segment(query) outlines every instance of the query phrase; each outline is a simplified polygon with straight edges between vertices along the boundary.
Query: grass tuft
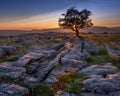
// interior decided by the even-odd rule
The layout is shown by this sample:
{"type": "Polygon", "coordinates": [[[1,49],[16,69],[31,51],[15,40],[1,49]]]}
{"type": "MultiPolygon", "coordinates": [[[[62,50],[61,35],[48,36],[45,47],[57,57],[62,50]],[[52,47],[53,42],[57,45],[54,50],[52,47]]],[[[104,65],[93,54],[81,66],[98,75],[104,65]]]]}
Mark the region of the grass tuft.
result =
{"type": "Polygon", "coordinates": [[[78,96],[80,96],[81,93],[80,90],[82,86],[82,82],[88,77],[86,75],[76,72],[72,72],[72,73],[64,75],[61,76],[57,78],[58,80],[58,82],[56,82],[51,85],[54,90],[55,94],[57,91],[65,91],[69,93],[73,93],[77,95],[78,96]]]}
{"type": "Polygon", "coordinates": [[[44,84],[40,84],[35,88],[33,90],[32,96],[54,96],[53,90],[47,86],[44,85],[44,84]]]}

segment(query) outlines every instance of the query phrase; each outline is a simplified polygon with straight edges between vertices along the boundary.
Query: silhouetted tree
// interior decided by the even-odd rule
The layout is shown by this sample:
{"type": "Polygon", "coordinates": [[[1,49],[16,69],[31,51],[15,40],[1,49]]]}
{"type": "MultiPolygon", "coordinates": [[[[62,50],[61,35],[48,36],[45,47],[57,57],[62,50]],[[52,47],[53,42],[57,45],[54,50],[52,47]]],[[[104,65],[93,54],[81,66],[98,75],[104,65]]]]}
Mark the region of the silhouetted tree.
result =
{"type": "Polygon", "coordinates": [[[80,37],[79,34],[79,30],[87,27],[91,27],[93,24],[91,18],[90,20],[91,13],[92,15],[91,11],[90,11],[86,9],[84,9],[81,11],[76,10],[73,6],[72,8],[69,8],[65,14],[63,14],[61,15],[65,17],[61,18],[60,17],[58,23],[59,21],[59,26],[64,29],[69,29],[76,32],[76,36],[79,37],[80,37]]]}

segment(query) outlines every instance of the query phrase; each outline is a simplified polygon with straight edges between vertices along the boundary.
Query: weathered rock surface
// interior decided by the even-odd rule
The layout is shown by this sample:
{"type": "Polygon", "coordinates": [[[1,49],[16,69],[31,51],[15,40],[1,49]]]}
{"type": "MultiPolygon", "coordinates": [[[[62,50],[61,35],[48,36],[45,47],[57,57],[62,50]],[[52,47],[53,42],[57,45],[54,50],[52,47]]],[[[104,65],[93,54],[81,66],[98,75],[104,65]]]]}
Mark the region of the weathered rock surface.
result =
{"type": "Polygon", "coordinates": [[[49,84],[57,81],[57,77],[64,74],[71,72],[77,72],[83,68],[85,68],[87,66],[87,62],[85,61],[80,61],[72,59],[70,59],[62,58],[60,62],[59,61],[60,64],[55,67],[51,72],[44,82],[44,83],[49,84]]]}
{"type": "Polygon", "coordinates": [[[120,58],[120,50],[116,50],[113,46],[106,44],[104,44],[106,48],[108,53],[111,57],[115,57],[120,58]]]}
{"type": "MultiPolygon", "coordinates": [[[[77,72],[86,67],[87,66],[87,62],[85,61],[80,61],[80,59],[84,57],[88,54],[93,52],[98,52],[99,50],[97,46],[96,49],[95,51],[91,50],[88,51],[87,49],[85,51],[84,49],[82,53],[81,51],[82,49],[82,45],[80,40],[79,42],[75,44],[75,47],[74,45],[72,49],[72,44],[69,43],[69,41],[66,45],[66,49],[67,47],[68,51],[66,55],[62,57],[59,63],[59,65],[55,66],[57,67],[53,69],[50,73],[46,80],[44,80],[44,83],[49,85],[49,84],[57,81],[57,77],[64,74],[71,72],[77,72]]],[[[93,45],[91,43],[86,47],[84,45],[84,48],[89,48],[88,49],[93,45]]],[[[95,45],[93,46],[94,48],[95,46],[95,45]]]]}
{"type": "Polygon", "coordinates": [[[61,60],[61,64],[66,67],[70,67],[78,69],[75,71],[79,70],[77,71],[81,70],[81,69],[86,67],[87,66],[87,62],[85,61],[76,60],[72,59],[62,58],[61,60]]]}
{"type": "Polygon", "coordinates": [[[18,50],[22,48],[22,46],[9,46],[5,45],[7,46],[0,46],[0,57],[4,57],[6,55],[11,54],[18,50]]]}
{"type": "Polygon", "coordinates": [[[27,72],[25,73],[30,74],[34,74],[38,68],[41,64],[38,63],[38,62],[34,62],[32,63],[27,66],[26,67],[27,72]]]}
{"type": "Polygon", "coordinates": [[[25,40],[21,42],[20,43],[20,44],[25,45],[29,45],[36,44],[36,41],[34,40],[25,40]]]}
{"type": "Polygon", "coordinates": [[[114,75],[116,76],[112,75],[114,76],[110,75],[106,78],[101,78],[97,79],[99,78],[95,79],[97,78],[92,78],[88,79],[83,82],[83,88],[84,88],[86,92],[91,92],[99,94],[108,94],[110,92],[115,92],[120,91],[120,75],[114,75]]]}
{"type": "Polygon", "coordinates": [[[0,66],[0,77],[4,77],[4,76],[8,77],[12,79],[16,79],[23,75],[26,71],[26,69],[22,67],[19,67],[11,66],[9,62],[8,64],[7,62],[5,63],[1,63],[0,66]]]}
{"type": "Polygon", "coordinates": [[[71,49],[69,53],[64,56],[64,58],[71,59],[79,60],[79,59],[83,58],[87,55],[91,53],[98,53],[99,51],[99,47],[96,45],[92,43],[84,41],[78,41],[78,43],[76,43],[72,49],[71,49]]]}
{"type": "Polygon", "coordinates": [[[44,55],[41,53],[30,52],[26,54],[17,61],[14,63],[14,66],[24,67],[25,66],[31,62],[31,63],[36,61],[37,60],[42,59],[44,55]]]}
{"type": "Polygon", "coordinates": [[[110,92],[106,94],[102,94],[90,93],[91,92],[86,93],[82,93],[82,95],[80,96],[120,96],[120,91],[116,91],[114,92],[110,92]]]}
{"type": "Polygon", "coordinates": [[[88,67],[81,70],[80,72],[88,75],[102,75],[104,77],[110,74],[113,74],[117,72],[117,68],[111,65],[111,64],[107,64],[103,66],[97,65],[93,65],[88,67]]]}
{"type": "Polygon", "coordinates": [[[91,42],[85,42],[84,46],[84,50],[85,50],[90,53],[98,53],[100,49],[99,50],[99,46],[91,42]]]}
{"type": "Polygon", "coordinates": [[[0,83],[0,96],[22,96],[26,94],[28,94],[28,89],[20,86],[19,85],[11,84],[4,83],[0,83]]]}
{"type": "Polygon", "coordinates": [[[4,57],[6,53],[3,48],[0,48],[0,57],[4,57]]]}
{"type": "Polygon", "coordinates": [[[25,74],[19,79],[21,84],[30,89],[31,89],[37,86],[39,83],[38,79],[34,77],[30,76],[26,74],[25,76],[25,74]]]}
{"type": "Polygon", "coordinates": [[[120,88],[120,74],[116,74],[117,70],[117,68],[113,66],[110,63],[102,66],[96,65],[91,66],[81,70],[80,72],[85,74],[88,75],[88,79],[87,79],[83,82],[83,86],[82,91],[81,89],[83,95],[81,96],[93,96],[91,95],[96,96],[119,96],[120,88]]]}
{"type": "MultiPolygon", "coordinates": [[[[22,96],[27,93],[28,93],[28,89],[31,89],[35,87],[41,82],[47,85],[57,81],[57,77],[61,75],[70,73],[71,72],[80,72],[85,74],[88,75],[88,79],[84,81],[83,88],[82,93],[83,91],[83,94],[91,93],[96,86],[97,88],[94,93],[98,94],[102,92],[103,94],[106,92],[110,92],[119,91],[119,85],[116,84],[116,82],[119,83],[119,77],[112,77],[112,81],[110,78],[110,74],[112,74],[116,73],[116,68],[109,64],[102,66],[95,65],[93,66],[87,67],[87,62],[85,61],[80,61],[81,58],[83,58],[89,54],[93,53],[97,53],[100,51],[99,50],[98,46],[92,43],[85,41],[86,42],[80,41],[79,41],[75,44],[67,43],[65,47],[63,43],[56,44],[52,44],[41,46],[36,46],[32,47],[27,51],[26,51],[24,55],[14,62],[8,62],[0,64],[0,78],[5,76],[8,77],[12,78],[14,84],[13,84],[0,83],[1,87],[1,84],[4,84],[10,88],[8,92],[6,86],[4,90],[0,90],[0,96],[22,96]],[[103,81],[104,77],[106,77],[105,80],[104,79],[103,81]],[[15,86],[16,83],[20,85],[16,85],[15,86]],[[16,86],[19,88],[17,90],[16,86]],[[113,78],[117,78],[118,79],[113,79],[113,78]],[[93,84],[90,86],[88,85],[93,84]],[[20,87],[23,86],[25,87],[20,87]],[[101,90],[99,89],[102,88],[101,90]]],[[[77,96],[74,94],[72,94],[64,92],[57,92],[56,96],[77,96]]],[[[4,50],[0,49],[1,53],[4,50]]],[[[7,81],[10,83],[12,82],[7,81]]],[[[7,51],[10,52],[12,51],[7,51]]]]}
{"type": "Polygon", "coordinates": [[[60,64],[61,60],[61,59],[68,51],[69,50],[65,50],[61,52],[60,52],[53,61],[50,62],[47,67],[46,66],[43,70],[39,70],[37,74],[36,74],[40,81],[44,79],[47,74],[51,71],[52,71],[52,69],[56,66],[60,64]]]}
{"type": "Polygon", "coordinates": [[[54,96],[77,96],[75,94],[71,94],[66,92],[58,91],[56,95],[54,96]]]}
{"type": "Polygon", "coordinates": [[[84,57],[84,56],[88,54],[89,53],[82,53],[81,50],[82,45],[80,41],[79,43],[75,44],[75,46],[71,49],[69,53],[64,56],[64,58],[71,59],[79,60],[79,59],[84,57]]]}

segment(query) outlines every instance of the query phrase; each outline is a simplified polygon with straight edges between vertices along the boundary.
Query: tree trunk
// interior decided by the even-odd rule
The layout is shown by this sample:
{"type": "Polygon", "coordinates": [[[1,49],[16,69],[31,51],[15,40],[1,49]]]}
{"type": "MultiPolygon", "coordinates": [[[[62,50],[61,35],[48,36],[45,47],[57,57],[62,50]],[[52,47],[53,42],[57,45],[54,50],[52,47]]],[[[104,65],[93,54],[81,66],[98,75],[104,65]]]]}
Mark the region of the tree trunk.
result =
{"type": "Polygon", "coordinates": [[[79,31],[77,29],[76,31],[76,37],[81,37],[79,35],[79,31]]]}

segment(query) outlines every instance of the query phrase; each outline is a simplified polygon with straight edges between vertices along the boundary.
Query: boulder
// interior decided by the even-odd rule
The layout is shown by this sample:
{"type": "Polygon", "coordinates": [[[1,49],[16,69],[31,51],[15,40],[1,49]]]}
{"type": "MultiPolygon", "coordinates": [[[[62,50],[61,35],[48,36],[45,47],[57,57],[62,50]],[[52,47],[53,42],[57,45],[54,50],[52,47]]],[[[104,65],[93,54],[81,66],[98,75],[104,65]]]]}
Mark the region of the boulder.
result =
{"type": "Polygon", "coordinates": [[[55,96],[77,96],[75,94],[64,92],[60,91],[59,90],[55,96]]]}
{"type": "Polygon", "coordinates": [[[71,59],[80,60],[80,59],[85,57],[88,53],[83,52],[85,53],[81,52],[81,47],[82,49],[81,45],[82,46],[81,42],[78,42],[78,43],[74,45],[74,46],[70,51],[69,53],[64,56],[64,58],[71,59]]]}
{"type": "Polygon", "coordinates": [[[31,88],[29,89],[36,87],[39,83],[38,79],[37,78],[26,75],[24,76],[20,79],[20,81],[21,83],[28,88],[31,88]]]}
{"type": "Polygon", "coordinates": [[[102,94],[101,92],[101,94],[91,93],[90,92],[82,93],[81,96],[120,96],[120,91],[116,91],[114,92],[110,92],[106,94],[102,94]]]}
{"type": "Polygon", "coordinates": [[[77,68],[79,70],[86,67],[87,66],[87,62],[86,61],[82,61],[71,59],[63,58],[62,57],[61,62],[63,65],[64,66],[68,66],[73,68],[77,68]]]}
{"type": "Polygon", "coordinates": [[[0,46],[0,48],[1,48],[5,51],[6,55],[9,54],[11,54],[18,50],[22,48],[22,46],[0,46]]]}
{"type": "Polygon", "coordinates": [[[34,40],[25,40],[21,42],[20,43],[20,44],[25,45],[29,45],[36,44],[36,41],[34,40]]]}
{"type": "Polygon", "coordinates": [[[32,74],[36,72],[39,65],[39,63],[38,62],[35,62],[31,63],[27,66],[26,67],[27,72],[25,73],[29,74],[32,74]]]}
{"type": "Polygon", "coordinates": [[[85,42],[84,47],[84,51],[85,49],[88,53],[92,54],[90,53],[98,53],[99,51],[100,50],[98,45],[92,42],[85,42]]]}
{"type": "Polygon", "coordinates": [[[95,44],[94,43],[80,40],[72,47],[74,48],[71,48],[70,52],[63,57],[65,58],[79,60],[82,58],[83,58],[89,54],[94,53],[98,53],[99,51],[99,47],[95,44]]]}
{"type": "Polygon", "coordinates": [[[60,49],[65,45],[63,43],[59,43],[57,44],[50,44],[42,46],[41,49],[52,50],[50,49],[54,50],[58,50],[60,49]]]}
{"type": "Polygon", "coordinates": [[[19,61],[14,62],[14,66],[20,66],[18,67],[22,66],[21,67],[25,66],[31,62],[35,62],[35,61],[43,58],[45,56],[41,53],[30,52],[26,54],[18,60],[19,61]]]}
{"type": "Polygon", "coordinates": [[[91,66],[90,66],[81,70],[80,72],[87,75],[102,75],[104,77],[110,74],[113,74],[117,72],[117,68],[113,66],[109,65],[99,66],[101,65],[93,65],[91,66]]]}
{"type": "Polygon", "coordinates": [[[37,46],[31,47],[28,51],[28,52],[32,52],[39,53],[43,54],[44,59],[50,59],[56,56],[57,55],[57,51],[53,49],[48,49],[48,46],[46,45],[42,46],[41,48],[41,46],[37,46]]]}
{"type": "MultiPolygon", "coordinates": [[[[53,70],[54,68],[55,67],[61,63],[61,58],[64,57],[65,54],[68,53],[68,50],[63,50],[65,51],[62,51],[57,55],[55,59],[48,64],[46,68],[45,66],[42,70],[39,70],[36,74],[36,75],[39,79],[41,81],[45,78],[47,74],[53,70]]],[[[40,67],[40,69],[41,69],[41,68],[40,67]]]]}
{"type": "Polygon", "coordinates": [[[113,46],[106,44],[104,44],[106,48],[108,53],[111,57],[115,57],[120,58],[120,50],[115,50],[117,49],[113,46]]]}
{"type": "Polygon", "coordinates": [[[0,58],[5,56],[6,53],[4,49],[2,48],[0,48],[0,58]]]}
{"type": "MultiPolygon", "coordinates": [[[[85,89],[81,92],[84,94],[87,94],[89,91],[90,95],[91,93],[98,94],[100,95],[94,95],[97,96],[120,96],[118,95],[107,95],[110,94],[116,94],[114,93],[118,94],[119,91],[120,93],[120,75],[119,74],[115,74],[111,75],[112,74],[109,75],[105,78],[89,78],[83,82],[83,88],[81,89],[85,89]],[[103,94],[105,95],[102,95],[103,94]]],[[[88,95],[82,95],[85,96],[90,96],[88,95]]]]}
{"type": "Polygon", "coordinates": [[[28,94],[28,89],[24,87],[22,87],[18,85],[5,83],[0,83],[0,96],[22,96],[26,94],[28,94]]]}
{"type": "Polygon", "coordinates": [[[9,65],[9,63],[5,62],[7,63],[1,63],[0,66],[0,75],[1,79],[3,77],[8,77],[12,79],[16,79],[23,75],[26,71],[26,69],[22,67],[17,67],[9,65]]]}
{"type": "Polygon", "coordinates": [[[61,61],[61,63],[52,70],[49,75],[44,82],[46,84],[50,84],[57,81],[57,77],[61,75],[70,73],[71,72],[77,72],[83,68],[84,68],[88,65],[87,64],[85,61],[81,61],[70,59],[62,58],[61,61]]]}

